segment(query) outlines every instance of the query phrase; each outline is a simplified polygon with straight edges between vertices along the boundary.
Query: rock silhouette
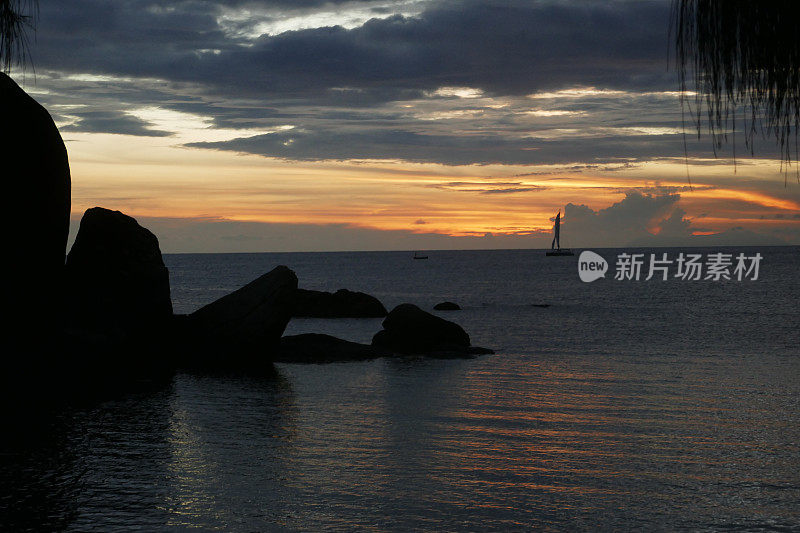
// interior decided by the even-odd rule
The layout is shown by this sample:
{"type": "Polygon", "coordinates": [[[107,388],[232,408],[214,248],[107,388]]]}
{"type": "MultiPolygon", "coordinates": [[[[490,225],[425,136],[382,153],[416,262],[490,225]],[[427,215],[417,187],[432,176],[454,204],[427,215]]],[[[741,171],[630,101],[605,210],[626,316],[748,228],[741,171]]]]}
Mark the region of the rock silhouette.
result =
{"type": "Polygon", "coordinates": [[[33,343],[45,339],[47,328],[58,326],[62,320],[61,301],[61,288],[69,221],[71,180],[66,148],[50,114],[4,73],[0,73],[0,115],[2,119],[3,140],[0,144],[5,202],[4,216],[14,224],[4,234],[4,247],[12,256],[5,261],[8,282],[5,297],[6,307],[14,310],[11,317],[4,319],[5,338],[7,343],[16,337],[24,339],[28,351],[33,343]],[[30,335],[30,329],[36,331],[35,335],[30,335]]]}
{"type": "Polygon", "coordinates": [[[297,289],[297,276],[283,265],[188,316],[173,316],[168,273],[155,235],[122,212],[96,207],[85,212],[74,244],[64,263],[69,224],[71,179],[66,147],[49,113],[6,75],[0,72],[0,104],[4,135],[0,148],[6,180],[7,212],[16,225],[6,233],[6,248],[15,255],[5,263],[11,273],[6,302],[12,317],[4,322],[5,342],[15,357],[7,364],[1,387],[10,398],[54,398],[74,391],[115,390],[123,383],[166,379],[176,368],[188,362],[217,369],[269,366],[272,361],[314,362],[365,359],[407,353],[447,356],[475,353],[463,328],[406,304],[390,312],[372,295],[342,289],[334,293],[297,289]],[[354,343],[326,335],[314,334],[281,337],[291,317],[387,317],[371,345],[354,343]],[[31,356],[18,358],[21,349],[31,356]]]}
{"type": "Polygon", "coordinates": [[[461,310],[461,307],[457,304],[449,301],[445,301],[435,305],[433,310],[461,310]]]}
{"type": "Polygon", "coordinates": [[[185,318],[186,339],[201,351],[204,365],[218,365],[260,363],[274,354],[284,330],[291,317],[291,299],[297,287],[297,278],[294,272],[285,266],[279,266],[239,289],[203,307],[185,318]]]}
{"type": "Polygon", "coordinates": [[[459,325],[436,316],[423,310],[412,304],[401,304],[393,309],[382,323],[384,329],[375,334],[372,340],[372,345],[405,354],[429,354],[435,352],[468,354],[470,346],[470,337],[459,325]]]}
{"type": "Polygon", "coordinates": [[[387,310],[377,298],[362,292],[356,292],[345,289],[340,289],[334,293],[312,290],[298,289],[293,296],[292,317],[336,318],[358,318],[383,317],[387,315],[387,310]]]}
{"type": "Polygon", "coordinates": [[[106,331],[112,329],[127,335],[147,335],[165,326],[172,316],[168,270],[164,264],[156,236],[132,218],[118,211],[95,207],[85,212],[74,244],[67,258],[66,275],[71,325],[82,329],[106,331]]]}
{"type": "Polygon", "coordinates": [[[365,360],[392,355],[391,352],[369,345],[351,342],[328,335],[310,333],[283,337],[280,341],[280,347],[274,359],[277,362],[300,363],[324,363],[340,361],[348,361],[365,360]]]}

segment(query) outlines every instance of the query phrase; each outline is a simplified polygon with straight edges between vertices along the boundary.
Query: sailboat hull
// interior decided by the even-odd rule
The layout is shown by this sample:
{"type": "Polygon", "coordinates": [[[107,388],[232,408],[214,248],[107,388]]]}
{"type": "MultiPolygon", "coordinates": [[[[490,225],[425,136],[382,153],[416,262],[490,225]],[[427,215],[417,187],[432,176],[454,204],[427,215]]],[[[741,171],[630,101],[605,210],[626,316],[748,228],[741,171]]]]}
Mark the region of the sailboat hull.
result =
{"type": "Polygon", "coordinates": [[[560,249],[558,250],[551,250],[546,252],[546,256],[574,256],[574,253],[569,249],[560,249]]]}

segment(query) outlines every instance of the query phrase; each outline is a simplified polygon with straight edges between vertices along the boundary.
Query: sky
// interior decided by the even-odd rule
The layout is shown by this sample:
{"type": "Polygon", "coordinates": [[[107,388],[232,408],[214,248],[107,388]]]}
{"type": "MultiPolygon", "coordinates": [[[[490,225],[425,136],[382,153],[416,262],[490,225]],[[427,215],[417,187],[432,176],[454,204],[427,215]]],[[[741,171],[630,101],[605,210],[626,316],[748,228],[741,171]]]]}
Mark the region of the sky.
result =
{"type": "Polygon", "coordinates": [[[155,232],[164,252],[223,252],[531,248],[549,247],[555,213],[562,211],[562,245],[578,247],[800,244],[800,184],[796,167],[785,168],[772,141],[758,142],[752,156],[731,127],[729,143],[716,151],[708,135],[697,136],[692,123],[692,94],[683,107],[669,39],[670,0],[573,1],[271,0],[40,0],[37,30],[30,38],[30,62],[11,76],[50,111],[66,143],[71,164],[73,236],[83,211],[94,206],[121,210],[155,232]]]}

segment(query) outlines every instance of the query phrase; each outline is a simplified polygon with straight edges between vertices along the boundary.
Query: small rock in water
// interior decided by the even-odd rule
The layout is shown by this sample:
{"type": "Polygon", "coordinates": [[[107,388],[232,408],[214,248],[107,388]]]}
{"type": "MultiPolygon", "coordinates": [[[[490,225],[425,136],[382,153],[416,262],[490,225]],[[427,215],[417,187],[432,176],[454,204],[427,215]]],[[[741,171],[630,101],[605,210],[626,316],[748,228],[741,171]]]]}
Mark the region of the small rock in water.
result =
{"type": "Polygon", "coordinates": [[[469,335],[459,325],[422,310],[413,304],[401,304],[393,309],[382,323],[384,329],[375,334],[372,340],[372,345],[387,349],[397,353],[408,354],[419,354],[437,357],[471,357],[477,348],[471,347],[469,335]]]}
{"type": "Polygon", "coordinates": [[[387,315],[387,310],[378,299],[365,293],[341,289],[333,293],[313,290],[297,289],[292,299],[292,316],[297,317],[332,318],[366,318],[383,317],[387,315]]]}
{"type": "Polygon", "coordinates": [[[461,307],[457,304],[449,301],[445,301],[435,305],[433,310],[461,310],[461,307]]]}

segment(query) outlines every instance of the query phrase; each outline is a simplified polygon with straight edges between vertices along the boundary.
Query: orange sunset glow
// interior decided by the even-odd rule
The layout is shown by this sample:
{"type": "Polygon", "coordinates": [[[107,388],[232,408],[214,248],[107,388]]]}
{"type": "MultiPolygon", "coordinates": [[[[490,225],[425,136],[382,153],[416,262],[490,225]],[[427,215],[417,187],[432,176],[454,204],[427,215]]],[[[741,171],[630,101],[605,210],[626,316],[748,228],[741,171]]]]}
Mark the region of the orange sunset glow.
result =
{"type": "MultiPolygon", "coordinates": [[[[621,201],[628,190],[680,190],[680,200],[676,202],[691,220],[702,216],[703,229],[693,230],[692,235],[711,235],[737,226],[767,232],[773,227],[800,229],[800,196],[794,183],[785,185],[778,161],[764,160],[733,170],[733,164],[694,165],[692,161],[647,161],[604,171],[570,170],[570,165],[446,165],[380,160],[297,162],[259,156],[183,147],[171,137],[155,139],[115,135],[74,133],[66,136],[73,172],[73,218],[92,206],[102,205],[141,217],[230,221],[276,224],[342,225],[378,230],[392,230],[420,234],[432,233],[455,237],[492,235],[549,237],[554,212],[570,203],[587,205],[598,211],[621,201]]],[[[658,234],[657,224],[662,218],[648,221],[649,232],[658,234]]],[[[179,142],[192,138],[187,133],[179,142]]]]}

